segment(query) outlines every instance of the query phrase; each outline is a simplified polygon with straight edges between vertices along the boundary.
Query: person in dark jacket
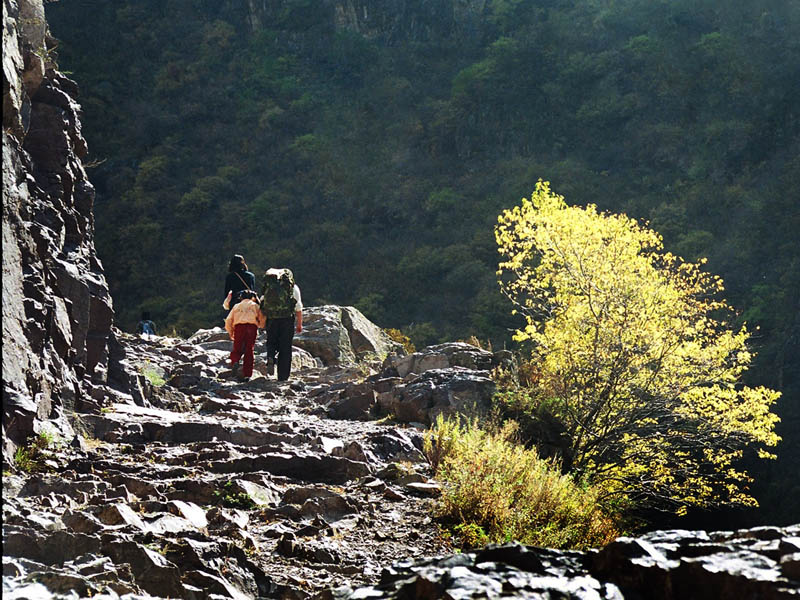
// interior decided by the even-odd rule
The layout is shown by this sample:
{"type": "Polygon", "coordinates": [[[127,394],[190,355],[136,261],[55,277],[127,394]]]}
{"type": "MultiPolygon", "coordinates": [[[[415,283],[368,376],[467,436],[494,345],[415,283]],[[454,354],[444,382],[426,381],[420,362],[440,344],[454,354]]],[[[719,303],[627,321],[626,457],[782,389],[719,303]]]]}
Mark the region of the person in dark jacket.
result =
{"type": "Polygon", "coordinates": [[[230,310],[239,302],[238,293],[247,290],[255,290],[255,277],[253,273],[249,271],[243,256],[236,254],[231,259],[229,265],[228,273],[225,280],[225,289],[223,299],[232,291],[232,296],[229,309],[230,310]]]}
{"type": "Polygon", "coordinates": [[[261,305],[265,311],[267,335],[266,349],[268,356],[267,367],[268,375],[273,376],[277,363],[278,381],[286,381],[290,377],[292,358],[292,343],[294,334],[303,332],[303,308],[299,286],[295,284],[292,272],[284,268],[270,268],[265,273],[264,287],[262,291],[263,299],[261,305]]]}
{"type": "Polygon", "coordinates": [[[141,334],[152,335],[156,335],[156,329],[155,325],[151,319],[149,312],[145,311],[141,313],[141,319],[137,325],[137,333],[141,334]]]}

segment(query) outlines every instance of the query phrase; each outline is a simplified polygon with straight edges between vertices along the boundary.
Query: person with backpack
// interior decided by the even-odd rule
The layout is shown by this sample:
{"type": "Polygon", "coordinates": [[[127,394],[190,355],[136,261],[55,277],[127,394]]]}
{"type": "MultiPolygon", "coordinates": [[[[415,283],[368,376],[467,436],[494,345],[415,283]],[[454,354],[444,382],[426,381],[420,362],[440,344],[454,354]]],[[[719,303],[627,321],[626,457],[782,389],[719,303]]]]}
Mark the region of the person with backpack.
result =
{"type": "Polygon", "coordinates": [[[141,314],[141,319],[137,325],[137,331],[139,334],[150,335],[156,335],[156,328],[154,323],[150,318],[150,313],[144,310],[141,314]]]}
{"type": "Polygon", "coordinates": [[[271,268],[266,271],[261,296],[261,309],[267,319],[266,327],[267,335],[268,375],[273,375],[277,364],[277,380],[282,381],[288,380],[291,370],[293,335],[302,331],[302,303],[300,291],[294,280],[291,270],[284,268],[271,268]]]}
{"type": "Polygon", "coordinates": [[[231,310],[225,321],[225,328],[233,342],[233,346],[230,356],[230,366],[235,372],[238,368],[239,360],[243,358],[242,373],[242,378],[248,379],[252,376],[254,363],[254,347],[257,337],[258,329],[263,328],[266,321],[265,316],[260,309],[258,296],[252,291],[246,290],[241,293],[241,299],[231,310]]]}
{"type": "Polygon", "coordinates": [[[225,280],[225,291],[223,307],[230,311],[240,300],[243,291],[255,291],[255,277],[253,273],[249,271],[242,255],[236,254],[231,259],[229,264],[228,273],[225,280]],[[226,302],[229,306],[224,306],[226,302]]]}

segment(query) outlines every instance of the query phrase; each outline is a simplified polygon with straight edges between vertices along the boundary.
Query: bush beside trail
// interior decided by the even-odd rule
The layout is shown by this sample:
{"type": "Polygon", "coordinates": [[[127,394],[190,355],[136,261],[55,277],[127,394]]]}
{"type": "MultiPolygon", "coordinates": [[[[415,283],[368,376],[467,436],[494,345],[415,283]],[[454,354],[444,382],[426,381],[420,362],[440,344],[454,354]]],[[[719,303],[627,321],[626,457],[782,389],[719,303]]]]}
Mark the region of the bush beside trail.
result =
{"type": "Polygon", "coordinates": [[[468,547],[513,541],[534,545],[561,548],[583,548],[604,546],[620,534],[614,518],[600,502],[598,492],[561,473],[557,463],[540,458],[535,449],[525,448],[518,439],[516,422],[508,421],[499,429],[484,428],[475,420],[462,423],[457,419],[444,419],[440,417],[426,436],[425,452],[442,484],[443,491],[439,507],[440,515],[460,537],[463,545],[468,547]]]}

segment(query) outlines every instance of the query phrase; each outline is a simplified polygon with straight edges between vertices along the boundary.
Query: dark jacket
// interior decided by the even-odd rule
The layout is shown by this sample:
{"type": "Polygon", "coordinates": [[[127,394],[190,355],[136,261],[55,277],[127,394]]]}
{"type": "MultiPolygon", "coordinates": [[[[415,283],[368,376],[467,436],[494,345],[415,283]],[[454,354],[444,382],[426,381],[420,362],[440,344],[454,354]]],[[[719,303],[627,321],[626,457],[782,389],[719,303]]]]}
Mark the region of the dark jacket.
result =
{"type": "Polygon", "coordinates": [[[137,333],[141,334],[146,333],[156,334],[156,329],[155,325],[152,320],[141,320],[137,325],[137,333]],[[150,331],[146,331],[147,328],[150,331]]]}
{"type": "Polygon", "coordinates": [[[241,291],[248,289],[255,291],[255,277],[253,273],[249,271],[237,271],[235,272],[229,272],[226,277],[225,284],[225,290],[223,298],[227,297],[229,291],[233,291],[230,307],[231,309],[238,301],[237,294],[241,291]]]}

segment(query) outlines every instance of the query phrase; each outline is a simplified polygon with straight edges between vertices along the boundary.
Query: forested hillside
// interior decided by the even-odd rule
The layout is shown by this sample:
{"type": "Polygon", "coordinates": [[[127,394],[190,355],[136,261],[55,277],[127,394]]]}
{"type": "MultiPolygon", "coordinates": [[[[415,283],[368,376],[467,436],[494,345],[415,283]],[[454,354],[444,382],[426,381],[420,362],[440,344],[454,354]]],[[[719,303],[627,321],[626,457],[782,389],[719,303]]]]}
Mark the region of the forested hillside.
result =
{"type": "Polygon", "coordinates": [[[509,330],[521,325],[498,290],[493,229],[499,213],[528,195],[539,177],[574,205],[589,203],[645,221],[664,236],[666,248],[691,260],[707,256],[709,270],[725,278],[727,299],[754,330],[759,355],[749,380],[782,390],[779,459],[761,478],[762,518],[797,521],[798,484],[790,475],[800,456],[800,243],[800,3],[789,1],[520,0],[409,2],[274,0],[257,3],[203,0],[106,2],[64,0],[46,5],[59,65],[79,83],[96,196],[96,244],[106,270],[120,327],[131,329],[145,309],[162,328],[183,333],[218,324],[224,275],[231,253],[242,253],[258,277],[268,265],[292,267],[308,304],[354,304],[379,325],[401,329],[418,345],[473,335],[498,345],[511,341],[509,330]]]}

